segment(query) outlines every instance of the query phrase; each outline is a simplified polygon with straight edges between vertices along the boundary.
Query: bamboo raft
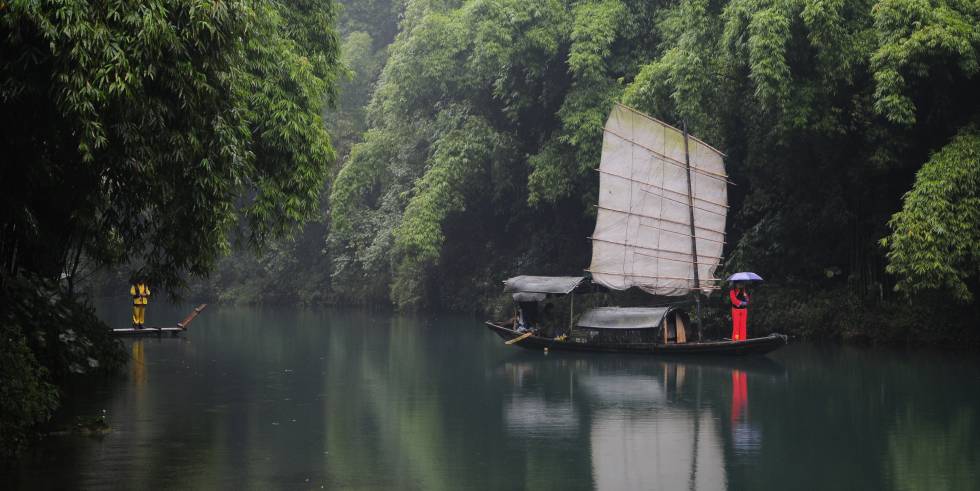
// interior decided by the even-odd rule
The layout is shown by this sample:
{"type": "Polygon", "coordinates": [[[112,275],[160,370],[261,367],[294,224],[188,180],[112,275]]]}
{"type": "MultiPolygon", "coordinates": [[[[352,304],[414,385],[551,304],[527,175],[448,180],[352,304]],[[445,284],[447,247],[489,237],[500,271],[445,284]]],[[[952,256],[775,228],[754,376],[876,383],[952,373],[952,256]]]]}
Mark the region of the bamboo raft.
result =
{"type": "Polygon", "coordinates": [[[190,314],[174,326],[160,326],[146,327],[139,329],[131,327],[127,328],[118,328],[112,329],[112,333],[116,335],[161,335],[165,333],[169,333],[175,337],[182,332],[186,331],[191,322],[207,307],[207,304],[202,304],[192,310],[190,314]]]}

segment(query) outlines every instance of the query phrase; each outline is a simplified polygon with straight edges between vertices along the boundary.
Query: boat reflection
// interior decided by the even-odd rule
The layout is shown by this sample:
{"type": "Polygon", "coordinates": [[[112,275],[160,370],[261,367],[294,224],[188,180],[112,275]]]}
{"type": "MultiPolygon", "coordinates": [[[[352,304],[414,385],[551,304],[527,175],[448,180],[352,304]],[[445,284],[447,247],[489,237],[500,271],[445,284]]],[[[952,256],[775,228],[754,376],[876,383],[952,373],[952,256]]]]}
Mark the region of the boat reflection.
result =
{"type": "Polygon", "coordinates": [[[504,418],[506,430],[519,431],[524,434],[540,434],[572,436],[577,433],[579,422],[578,415],[568,403],[553,403],[540,398],[516,396],[504,404],[504,418]]]}
{"type": "Polygon", "coordinates": [[[727,489],[731,460],[742,453],[757,451],[761,443],[761,433],[752,421],[749,410],[750,378],[762,381],[785,377],[785,368],[770,360],[652,360],[634,357],[519,356],[503,363],[500,374],[513,382],[513,397],[504,403],[503,414],[507,430],[514,434],[574,437],[579,432],[586,437],[590,451],[593,485],[599,489],[642,489],[654,486],[659,489],[727,489]],[[556,382],[556,378],[568,378],[567,389],[555,394],[553,388],[567,386],[556,382]]]}

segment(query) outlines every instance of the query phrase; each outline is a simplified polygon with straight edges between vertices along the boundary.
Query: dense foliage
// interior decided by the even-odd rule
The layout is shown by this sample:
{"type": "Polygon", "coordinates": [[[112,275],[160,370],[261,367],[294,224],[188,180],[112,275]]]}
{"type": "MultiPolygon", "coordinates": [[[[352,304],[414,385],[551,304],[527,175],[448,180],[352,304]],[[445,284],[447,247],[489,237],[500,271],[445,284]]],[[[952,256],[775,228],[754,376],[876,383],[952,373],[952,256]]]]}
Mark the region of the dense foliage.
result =
{"type": "MultiPolygon", "coordinates": [[[[585,205],[594,194],[585,176],[598,157],[597,141],[608,106],[618,95],[616,79],[626,74],[632,53],[643,46],[631,40],[645,35],[638,23],[617,47],[611,30],[618,17],[618,4],[580,5],[572,15],[562,2],[472,2],[462,5],[408,2],[401,27],[368,110],[373,127],[353,150],[332,188],[331,209],[338,278],[371,277],[377,291],[391,285],[390,296],[401,307],[444,306],[473,309],[473,301],[497,290],[499,278],[516,267],[515,259],[540,271],[556,273],[582,265],[587,224],[585,205]],[[535,237],[549,239],[551,243],[531,243],[535,237]],[[575,54],[569,67],[569,49],[575,54]],[[528,201],[542,207],[529,209],[528,201]]],[[[653,8],[639,1],[630,9],[652,22],[653,8]]],[[[334,284],[340,290],[351,280],[334,284]]]]}
{"type": "MultiPolygon", "coordinates": [[[[384,292],[400,307],[468,307],[495,294],[499,279],[515,273],[570,273],[587,265],[590,228],[602,123],[617,99],[669,122],[686,122],[691,131],[726,151],[728,168],[735,181],[727,269],[754,269],[784,284],[846,289],[852,297],[884,299],[896,279],[903,290],[949,286],[966,298],[959,280],[922,278],[923,260],[897,238],[888,259],[878,241],[894,232],[887,227],[915,173],[934,151],[969,168],[964,128],[980,116],[977,91],[980,11],[975,2],[767,0],[635,2],[616,0],[524,2],[503,0],[415,1],[406,3],[403,20],[368,110],[371,127],[352,150],[332,188],[331,241],[337,291],[352,285],[361,292],[384,292]],[[896,278],[881,275],[889,258],[896,278]]],[[[931,163],[920,175],[916,190],[928,179],[947,192],[956,208],[926,210],[912,202],[892,221],[896,238],[913,222],[948,223],[946,236],[980,228],[976,213],[964,212],[979,189],[975,180],[961,180],[950,167],[931,163]]],[[[977,278],[977,255],[966,247],[973,235],[960,233],[938,275],[977,278]]]]}
{"type": "Polygon", "coordinates": [[[14,452],[30,439],[34,425],[45,422],[58,403],[58,386],[65,384],[73,377],[84,374],[111,373],[123,366],[127,360],[120,341],[112,338],[107,327],[95,314],[93,309],[66,295],[57,283],[32,276],[8,278],[0,292],[0,301],[5,306],[0,313],[0,333],[4,347],[0,351],[0,456],[14,452]]]}
{"type": "Polygon", "coordinates": [[[57,392],[55,387],[47,381],[48,375],[47,370],[41,365],[28,345],[20,325],[14,324],[5,312],[5,319],[0,320],[0,334],[5,345],[0,352],[0,443],[0,455],[5,457],[18,451],[30,437],[34,426],[45,421],[57,405],[57,392]]]}
{"type": "Polygon", "coordinates": [[[890,248],[888,271],[899,276],[897,287],[911,293],[927,289],[945,289],[961,300],[972,300],[980,270],[980,161],[980,133],[974,125],[962,130],[951,142],[934,155],[917,173],[914,187],[905,197],[902,211],[894,215],[890,223],[894,233],[883,243],[890,248]]]}
{"type": "Polygon", "coordinates": [[[120,349],[104,334],[108,328],[74,298],[74,283],[83,263],[139,271],[154,286],[178,292],[188,274],[203,275],[211,271],[236,237],[257,248],[293,233],[298,225],[320,213],[319,197],[335,156],[321,113],[336,98],[339,40],[333,25],[336,15],[333,2],[316,0],[266,1],[163,1],[133,2],[20,0],[0,3],[0,155],[0,285],[3,297],[4,361],[4,392],[14,386],[39,403],[22,406],[27,413],[15,418],[27,424],[44,418],[51,406],[45,381],[96,364],[102,365],[120,349]]]}
{"type": "MultiPolygon", "coordinates": [[[[278,242],[258,259],[239,251],[222,262],[210,285],[197,286],[223,300],[389,305],[407,308],[481,310],[499,300],[499,280],[513,274],[570,274],[587,265],[592,222],[602,124],[612,104],[618,100],[673,123],[685,122],[694,133],[725,151],[733,180],[725,270],[751,269],[770,279],[769,309],[809,318],[798,330],[809,335],[854,336],[872,315],[899,332],[934,315],[948,293],[968,300],[976,289],[977,263],[970,231],[980,228],[970,206],[978,186],[965,176],[973,164],[966,152],[978,118],[976,4],[941,1],[687,1],[557,0],[545,2],[427,0],[403,1],[342,2],[339,26],[347,75],[341,82],[340,104],[324,118],[344,159],[339,174],[321,196],[321,220],[308,226],[295,241],[278,242]],[[808,302],[810,293],[824,300],[808,302]]],[[[967,324],[975,303],[947,311],[950,326],[967,324]]],[[[759,329],[785,329],[777,317],[755,316],[759,329]]],[[[875,338],[896,338],[870,326],[875,338]]],[[[723,309],[725,303],[715,299],[706,305],[723,309]]]]}
{"type": "Polygon", "coordinates": [[[317,198],[333,154],[319,110],[333,96],[337,42],[330,25],[333,15],[329,2],[294,2],[286,9],[269,2],[158,2],[149,4],[101,3],[12,2],[5,7],[0,75],[5,118],[0,136],[7,162],[2,169],[3,233],[0,242],[5,271],[32,270],[49,277],[71,272],[80,252],[107,264],[130,263],[142,268],[159,286],[180,286],[185,271],[202,274],[229,248],[229,232],[244,219],[251,242],[259,244],[318,212],[317,198]]]}
{"type": "MultiPolygon", "coordinates": [[[[356,303],[379,298],[383,292],[364,295],[360,292],[347,294],[333,290],[333,254],[327,253],[323,244],[329,228],[329,211],[327,198],[331,186],[328,182],[315,200],[318,210],[317,216],[294,235],[269,242],[261,251],[240,244],[218,262],[213,273],[205,278],[194,278],[189,281],[188,296],[216,301],[241,303],[278,302],[306,304],[339,303],[356,303]]],[[[387,47],[397,31],[399,2],[388,0],[351,1],[341,0],[338,4],[337,29],[340,46],[338,92],[342,94],[332,106],[324,108],[322,117],[338,155],[347,155],[352,145],[361,140],[367,128],[365,109],[387,55],[387,47]]],[[[126,286],[126,279],[117,275],[110,275],[97,281],[101,294],[117,294],[126,286]]],[[[371,284],[356,279],[356,284],[371,284]]],[[[336,173],[336,165],[327,176],[336,173]]]]}

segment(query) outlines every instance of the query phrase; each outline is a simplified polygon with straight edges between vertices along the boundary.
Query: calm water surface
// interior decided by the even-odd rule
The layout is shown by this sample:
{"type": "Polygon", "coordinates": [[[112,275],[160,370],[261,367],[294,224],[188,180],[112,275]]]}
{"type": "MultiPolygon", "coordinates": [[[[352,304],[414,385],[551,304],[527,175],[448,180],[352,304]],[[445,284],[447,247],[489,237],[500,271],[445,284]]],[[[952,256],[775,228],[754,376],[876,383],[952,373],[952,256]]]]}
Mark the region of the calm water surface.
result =
{"type": "MultiPolygon", "coordinates": [[[[50,437],[3,481],[14,488],[221,489],[317,488],[352,489],[980,489],[980,357],[932,352],[905,352],[794,344],[763,358],[728,361],[716,359],[666,360],[639,356],[542,354],[506,347],[475,318],[450,316],[408,317],[360,312],[211,307],[179,338],[127,339],[125,345],[132,358],[125,375],[76,390],[58,417],[64,420],[107,411],[113,431],[105,437],[50,437]]],[[[148,313],[148,324],[173,323],[189,308],[155,304],[148,313]]],[[[115,325],[126,325],[124,303],[101,311],[115,325]]]]}

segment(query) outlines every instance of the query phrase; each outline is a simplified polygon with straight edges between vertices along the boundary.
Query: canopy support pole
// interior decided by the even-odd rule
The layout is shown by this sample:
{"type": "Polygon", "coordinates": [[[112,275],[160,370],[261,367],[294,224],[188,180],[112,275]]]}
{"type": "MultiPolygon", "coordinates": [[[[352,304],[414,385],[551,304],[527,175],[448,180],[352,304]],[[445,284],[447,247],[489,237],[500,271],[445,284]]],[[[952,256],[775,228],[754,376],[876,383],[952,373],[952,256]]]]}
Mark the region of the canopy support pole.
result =
{"type": "Polygon", "coordinates": [[[570,312],[569,323],[568,334],[570,335],[572,331],[574,323],[574,294],[569,294],[570,302],[570,312]]]}
{"type": "Polygon", "coordinates": [[[685,153],[685,159],[688,195],[690,227],[694,280],[695,289],[694,293],[696,305],[697,329],[698,341],[702,342],[702,332],[699,271],[694,213],[694,201],[692,188],[691,175],[692,170],[689,157],[689,137],[686,124],[686,121],[682,121],[683,129],[685,153]]]}

